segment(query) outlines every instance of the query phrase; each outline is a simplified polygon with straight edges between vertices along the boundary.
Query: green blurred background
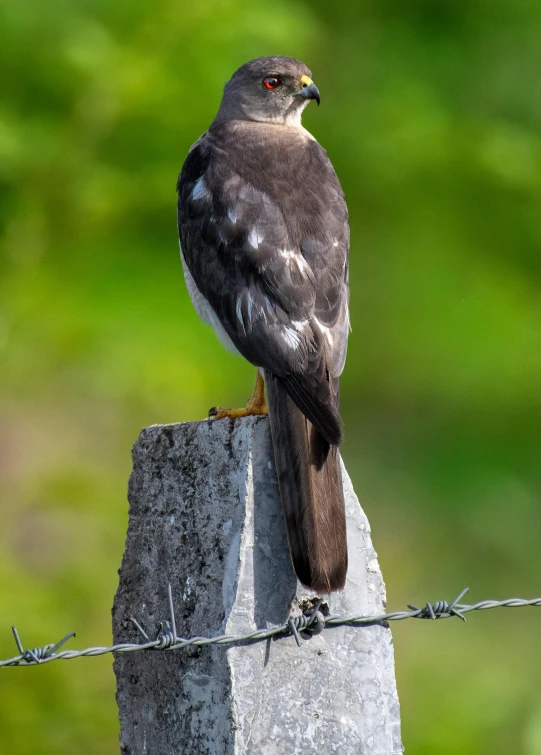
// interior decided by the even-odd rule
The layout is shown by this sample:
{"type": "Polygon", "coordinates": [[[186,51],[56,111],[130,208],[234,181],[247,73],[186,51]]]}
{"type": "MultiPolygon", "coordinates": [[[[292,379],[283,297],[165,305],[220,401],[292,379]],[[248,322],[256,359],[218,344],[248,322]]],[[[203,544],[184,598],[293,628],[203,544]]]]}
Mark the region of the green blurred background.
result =
{"type": "MultiPolygon", "coordinates": [[[[327,149],[345,188],[352,224],[351,274],[353,331],[343,385],[344,457],[372,526],[392,608],[453,596],[468,584],[472,600],[541,594],[541,344],[539,283],[541,276],[541,7],[537,0],[365,0],[263,2],[259,0],[46,0],[7,0],[0,10],[0,355],[0,476],[0,658],[16,654],[9,626],[16,623],[26,646],[45,644],[76,628],[75,648],[110,643],[110,613],[127,523],[126,483],[130,470],[130,448],[143,425],[203,418],[212,404],[240,405],[250,393],[254,369],[226,352],[192,311],[181,274],[175,226],[175,179],[189,147],[214,117],[225,80],[244,61],[265,54],[288,54],[306,60],[322,93],[322,107],[310,107],[304,123],[327,149]]],[[[414,754],[541,754],[541,614],[534,609],[499,610],[447,622],[405,622],[393,626],[405,748],[414,754]]],[[[114,682],[110,656],[28,669],[0,669],[0,752],[21,755],[102,755],[118,752],[114,682]]]]}

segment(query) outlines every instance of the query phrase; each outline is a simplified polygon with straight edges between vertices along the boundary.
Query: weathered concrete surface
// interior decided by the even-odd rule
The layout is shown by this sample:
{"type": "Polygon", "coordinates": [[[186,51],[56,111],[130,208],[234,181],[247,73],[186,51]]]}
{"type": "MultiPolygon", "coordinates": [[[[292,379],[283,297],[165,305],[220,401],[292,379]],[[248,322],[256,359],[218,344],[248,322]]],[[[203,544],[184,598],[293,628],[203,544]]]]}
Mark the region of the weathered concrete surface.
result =
{"type": "MultiPolygon", "coordinates": [[[[154,635],[157,622],[168,618],[167,583],[172,583],[178,635],[185,636],[247,633],[255,629],[285,622],[299,599],[310,594],[298,584],[290,563],[273,464],[267,419],[251,418],[235,422],[226,421],[146,427],[133,449],[134,468],[129,484],[130,522],[113,614],[115,642],[141,640],[129,619],[132,614],[154,635]]],[[[245,647],[213,647],[165,652],[119,654],[115,661],[121,728],[121,752],[129,755],[288,755],[326,752],[342,755],[392,755],[402,751],[390,629],[376,627],[328,629],[297,647],[292,637],[245,647]]],[[[347,512],[350,568],[345,591],[327,598],[331,614],[376,614],[385,609],[385,588],[370,537],[369,525],[343,469],[347,512]]]]}

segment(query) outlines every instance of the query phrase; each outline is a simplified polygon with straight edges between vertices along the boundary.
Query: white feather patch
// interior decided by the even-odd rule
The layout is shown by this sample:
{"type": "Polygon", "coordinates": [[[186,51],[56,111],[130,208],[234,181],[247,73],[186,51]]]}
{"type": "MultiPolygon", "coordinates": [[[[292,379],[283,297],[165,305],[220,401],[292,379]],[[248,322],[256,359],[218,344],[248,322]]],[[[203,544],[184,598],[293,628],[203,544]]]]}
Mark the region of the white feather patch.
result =
{"type": "Polygon", "coordinates": [[[248,237],[248,242],[253,249],[258,249],[259,244],[264,240],[264,235],[260,232],[258,232],[257,228],[253,227],[250,231],[248,237]]]}
{"type": "Polygon", "coordinates": [[[314,321],[317,326],[325,338],[327,342],[329,347],[332,349],[334,343],[333,338],[332,332],[330,328],[320,323],[318,319],[314,317],[314,321]]]}
{"type": "Polygon", "coordinates": [[[284,260],[288,264],[295,264],[301,274],[306,272],[307,265],[306,261],[300,252],[293,250],[282,249],[278,251],[280,255],[284,260]]]}
{"type": "Polygon", "coordinates": [[[297,329],[287,326],[285,326],[280,332],[281,336],[288,347],[294,349],[298,349],[301,343],[301,337],[297,329]]]}
{"type": "Polygon", "coordinates": [[[241,299],[242,298],[238,297],[236,303],[236,312],[237,318],[243,329],[244,329],[244,321],[242,311],[242,304],[241,299]]]}
{"type": "Polygon", "coordinates": [[[200,177],[193,187],[191,194],[191,198],[195,201],[205,199],[210,197],[210,193],[208,189],[204,180],[204,177],[200,177]]]}
{"type": "Polygon", "coordinates": [[[251,324],[252,319],[253,303],[254,303],[253,298],[250,292],[248,292],[247,296],[247,300],[248,318],[251,324]]]}
{"type": "Polygon", "coordinates": [[[236,354],[240,354],[222,325],[218,317],[208,302],[199,290],[192,276],[186,263],[181,248],[181,259],[187,287],[191,300],[198,315],[202,320],[212,326],[219,339],[226,349],[236,354]]]}

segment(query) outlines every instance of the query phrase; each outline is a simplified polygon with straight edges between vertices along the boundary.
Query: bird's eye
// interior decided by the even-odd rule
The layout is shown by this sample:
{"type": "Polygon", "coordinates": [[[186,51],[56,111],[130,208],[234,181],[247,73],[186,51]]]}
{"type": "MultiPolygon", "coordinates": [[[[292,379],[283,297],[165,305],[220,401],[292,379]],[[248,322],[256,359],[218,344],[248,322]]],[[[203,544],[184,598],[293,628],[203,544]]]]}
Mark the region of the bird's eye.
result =
{"type": "Polygon", "coordinates": [[[274,90],[280,86],[281,82],[279,78],[272,76],[270,76],[265,78],[263,82],[263,86],[268,90],[274,90]]]}

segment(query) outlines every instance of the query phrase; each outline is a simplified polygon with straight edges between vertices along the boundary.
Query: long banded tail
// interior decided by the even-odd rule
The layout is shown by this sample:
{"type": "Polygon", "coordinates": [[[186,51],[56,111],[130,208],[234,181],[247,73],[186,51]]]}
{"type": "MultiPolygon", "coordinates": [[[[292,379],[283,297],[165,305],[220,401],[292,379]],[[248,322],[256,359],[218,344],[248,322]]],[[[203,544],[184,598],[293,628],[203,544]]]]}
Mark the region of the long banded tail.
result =
{"type": "Polygon", "coordinates": [[[329,592],[340,589],[344,586],[347,570],[347,548],[345,511],[342,480],[338,447],[329,443],[302,413],[288,394],[280,378],[266,372],[265,378],[275,462],[291,557],[297,575],[302,584],[318,592],[329,592]]]}

